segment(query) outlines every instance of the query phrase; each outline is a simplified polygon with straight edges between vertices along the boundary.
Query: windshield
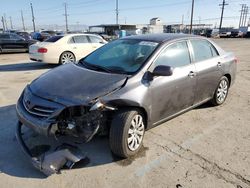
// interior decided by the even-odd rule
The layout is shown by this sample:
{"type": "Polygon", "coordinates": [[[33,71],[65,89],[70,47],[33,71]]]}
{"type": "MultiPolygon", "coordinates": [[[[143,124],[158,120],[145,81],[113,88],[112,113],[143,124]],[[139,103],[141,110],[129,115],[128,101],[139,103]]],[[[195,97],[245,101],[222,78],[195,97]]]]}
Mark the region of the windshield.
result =
{"type": "Polygon", "coordinates": [[[129,74],[132,74],[139,70],[147,59],[157,47],[158,43],[154,42],[137,40],[128,39],[126,40],[117,40],[109,43],[98,49],[84,59],[80,60],[80,64],[87,65],[85,66],[91,67],[98,68],[98,70],[109,72],[129,74]]]}

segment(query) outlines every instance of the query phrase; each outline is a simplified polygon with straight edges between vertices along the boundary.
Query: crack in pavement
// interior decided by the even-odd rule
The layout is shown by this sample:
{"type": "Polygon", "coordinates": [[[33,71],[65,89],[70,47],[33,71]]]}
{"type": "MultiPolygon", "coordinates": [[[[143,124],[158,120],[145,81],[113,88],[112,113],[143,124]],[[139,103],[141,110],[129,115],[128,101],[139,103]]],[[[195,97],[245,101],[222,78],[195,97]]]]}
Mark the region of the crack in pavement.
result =
{"type": "Polygon", "coordinates": [[[213,175],[216,177],[236,186],[246,187],[250,187],[250,180],[247,179],[240,174],[224,168],[218,165],[217,163],[209,161],[209,160],[199,154],[196,153],[171,140],[167,139],[163,136],[159,134],[153,132],[149,132],[151,133],[165,139],[169,143],[163,145],[153,142],[159,147],[160,147],[166,151],[171,153],[185,160],[189,161],[194,164],[197,165],[204,170],[209,174],[213,175]]]}

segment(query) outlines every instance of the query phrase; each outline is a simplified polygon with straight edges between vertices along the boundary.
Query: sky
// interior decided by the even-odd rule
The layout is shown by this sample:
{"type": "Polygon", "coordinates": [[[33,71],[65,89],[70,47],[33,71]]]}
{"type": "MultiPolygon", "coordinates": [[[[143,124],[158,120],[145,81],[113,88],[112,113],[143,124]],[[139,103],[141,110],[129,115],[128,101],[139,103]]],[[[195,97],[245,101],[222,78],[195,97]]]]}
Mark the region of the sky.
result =
{"type": "MultiPolygon", "coordinates": [[[[10,17],[11,17],[14,28],[21,28],[22,24],[21,19],[21,10],[23,11],[25,26],[30,29],[32,28],[32,20],[31,16],[30,3],[32,3],[34,8],[35,20],[37,26],[46,25],[65,25],[64,8],[64,3],[67,3],[68,19],[69,25],[86,25],[109,24],[115,23],[115,16],[116,0],[0,0],[0,16],[5,16],[8,24],[10,27],[10,17]]],[[[119,23],[124,24],[124,23],[131,24],[147,24],[152,17],[159,17],[167,24],[177,24],[182,22],[182,17],[184,17],[184,24],[190,24],[190,16],[192,0],[118,0],[119,4],[119,23]]],[[[222,0],[195,0],[194,13],[194,23],[204,23],[208,24],[219,25],[221,10],[219,6],[222,2],[222,0]]],[[[250,6],[250,0],[225,0],[229,4],[225,8],[223,26],[231,26],[238,27],[241,5],[243,3],[250,6]]]]}

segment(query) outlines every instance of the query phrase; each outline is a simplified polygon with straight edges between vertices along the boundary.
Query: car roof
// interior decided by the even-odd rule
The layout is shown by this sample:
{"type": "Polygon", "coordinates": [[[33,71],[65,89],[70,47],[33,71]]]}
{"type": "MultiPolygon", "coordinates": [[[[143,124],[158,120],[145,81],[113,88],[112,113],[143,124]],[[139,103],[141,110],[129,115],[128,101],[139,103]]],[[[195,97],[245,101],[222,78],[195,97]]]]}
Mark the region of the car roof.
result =
{"type": "Polygon", "coordinates": [[[184,34],[168,33],[163,33],[161,34],[151,34],[137,35],[121,38],[124,39],[129,39],[140,40],[156,42],[161,43],[169,41],[178,39],[193,38],[204,38],[199,36],[194,35],[184,34]]]}
{"type": "Polygon", "coordinates": [[[70,37],[73,36],[77,36],[81,35],[88,36],[96,36],[100,38],[102,37],[100,36],[95,34],[81,33],[76,33],[72,34],[65,34],[64,36],[70,37]]]}

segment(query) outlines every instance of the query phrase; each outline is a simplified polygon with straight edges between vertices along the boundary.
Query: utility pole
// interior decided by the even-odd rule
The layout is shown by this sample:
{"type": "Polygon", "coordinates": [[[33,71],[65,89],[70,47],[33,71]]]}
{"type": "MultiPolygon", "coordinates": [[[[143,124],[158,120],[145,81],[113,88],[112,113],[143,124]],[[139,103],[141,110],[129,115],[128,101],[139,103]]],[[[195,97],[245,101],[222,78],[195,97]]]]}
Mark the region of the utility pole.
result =
{"type": "Polygon", "coordinates": [[[8,26],[6,18],[6,14],[4,12],[4,17],[5,29],[8,30],[8,26]]]}
{"type": "Polygon", "coordinates": [[[32,3],[30,3],[32,16],[33,27],[34,33],[36,29],[35,28],[35,20],[33,8],[32,3]]]}
{"type": "Polygon", "coordinates": [[[193,19],[194,5],[194,0],[192,0],[192,4],[191,17],[190,30],[189,32],[191,35],[192,31],[193,23],[193,19]]]}
{"type": "Polygon", "coordinates": [[[10,15],[9,19],[10,21],[10,26],[12,30],[13,28],[12,19],[10,15]]]}
{"type": "Polygon", "coordinates": [[[21,16],[23,28],[24,31],[26,31],[24,20],[23,15],[23,11],[21,9],[21,16]]]}
{"type": "Polygon", "coordinates": [[[67,34],[69,30],[68,27],[68,20],[67,7],[67,3],[64,3],[64,8],[65,10],[63,15],[65,16],[66,28],[66,32],[67,34]]]}
{"type": "Polygon", "coordinates": [[[219,30],[220,31],[222,27],[223,16],[224,14],[224,9],[226,5],[229,5],[224,1],[226,0],[223,0],[222,4],[218,5],[223,7],[222,8],[220,23],[219,30]]]}
{"type": "Polygon", "coordinates": [[[245,27],[246,25],[248,12],[248,6],[246,6],[245,9],[244,14],[245,14],[243,26],[245,27]]]}
{"type": "Polygon", "coordinates": [[[5,26],[4,17],[2,15],[2,19],[1,19],[3,27],[3,31],[5,32],[5,26]]]}
{"type": "Polygon", "coordinates": [[[242,4],[241,3],[242,7],[240,11],[241,12],[240,17],[239,24],[239,28],[243,25],[241,24],[243,15],[244,8],[246,4],[242,4]]]}
{"type": "Polygon", "coordinates": [[[119,6],[118,2],[119,4],[118,0],[116,0],[116,25],[118,25],[119,15],[119,10],[118,7],[119,6]]]}

